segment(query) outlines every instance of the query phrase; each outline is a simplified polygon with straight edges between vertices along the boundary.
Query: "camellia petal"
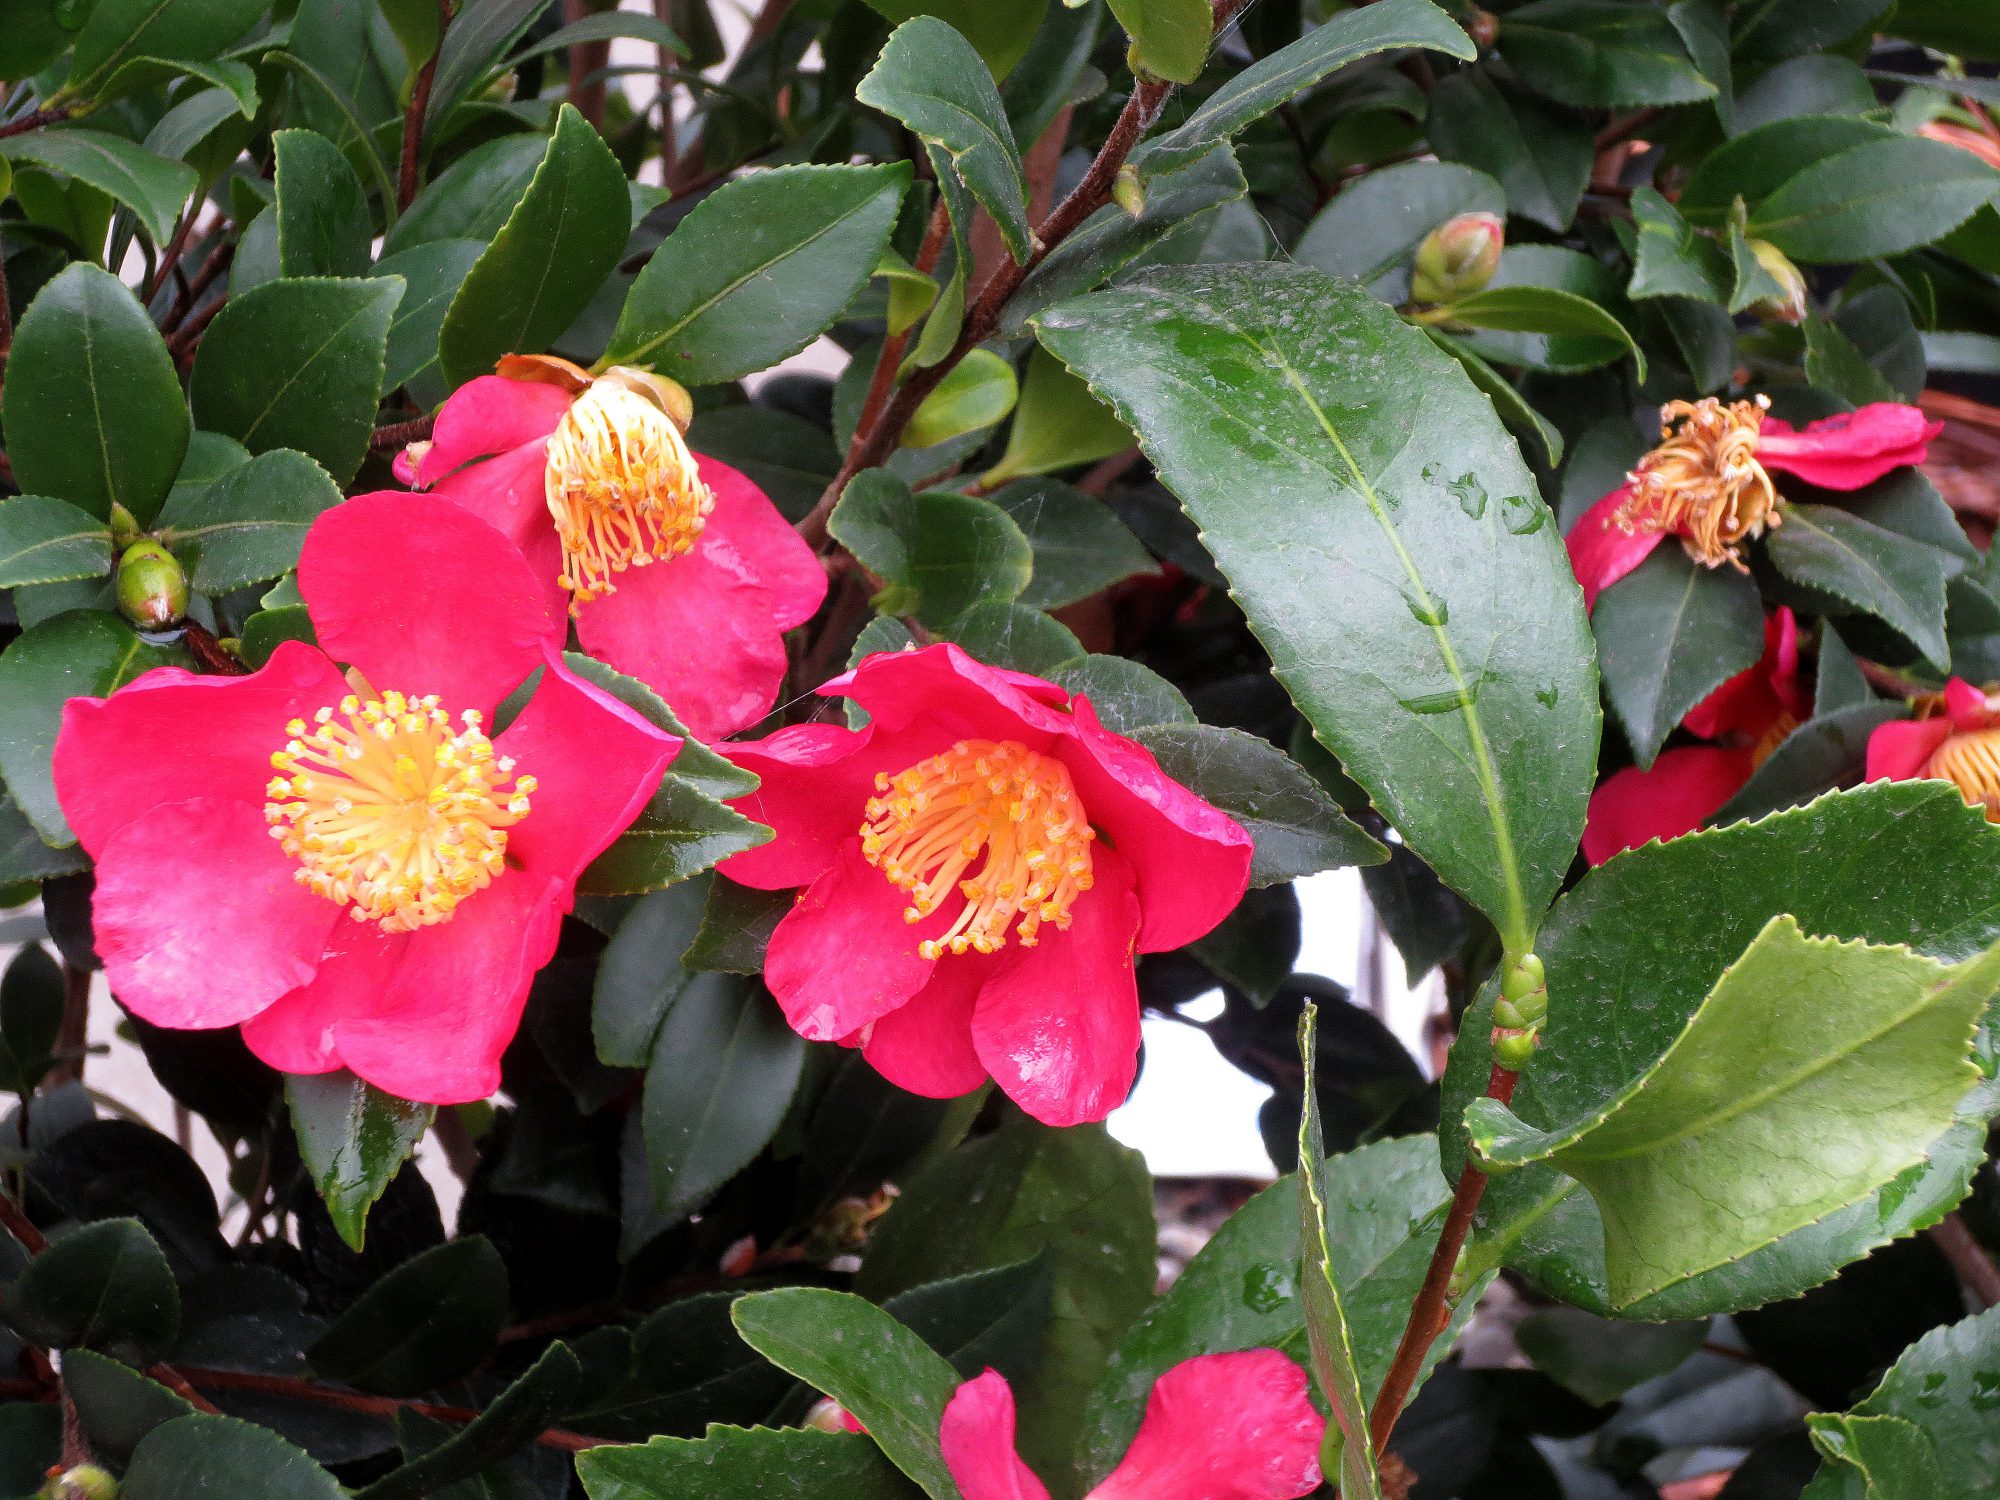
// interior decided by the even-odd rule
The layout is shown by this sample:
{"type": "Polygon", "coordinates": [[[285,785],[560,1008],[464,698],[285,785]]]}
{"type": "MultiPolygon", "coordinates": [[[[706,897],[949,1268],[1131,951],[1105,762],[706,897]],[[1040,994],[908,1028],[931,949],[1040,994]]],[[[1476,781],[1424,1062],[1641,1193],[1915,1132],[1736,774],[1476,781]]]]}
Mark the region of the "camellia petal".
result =
{"type": "Polygon", "coordinates": [[[200,798],[160,805],[121,825],[97,850],[94,941],[114,994],[135,1013],[158,1026],[211,1029],[240,1023],[311,979],[340,910],[295,882],[292,867],[272,841],[258,806],[247,801],[200,798]]]}
{"type": "Polygon", "coordinates": [[[1766,617],[1764,649],[1758,663],[1726,680],[1683,717],[1683,727],[1706,740],[1741,732],[1756,741],[1789,716],[1795,721],[1804,719],[1810,705],[1810,691],[1798,678],[1798,627],[1791,609],[1781,606],[1766,617]]]}
{"type": "Polygon", "coordinates": [[[807,622],[819,608],[829,588],[825,565],[771,501],[747,476],[718,460],[697,453],[699,475],[716,497],[696,550],[711,554],[715,566],[726,572],[755,579],[769,594],[772,624],[783,631],[807,622]]]}
{"type": "Polygon", "coordinates": [[[1068,733],[1069,719],[1060,709],[1069,702],[1068,692],[1047,680],[984,665],[952,643],[941,643],[919,651],[870,655],[856,669],[821,686],[821,694],[847,696],[865,708],[885,733],[921,722],[945,742],[959,737],[1017,741],[1032,750],[1043,750],[1052,736],[1068,733]]]}
{"type": "Polygon", "coordinates": [[[349,689],[335,666],[322,652],[299,642],[284,642],[261,670],[247,677],[200,677],[173,667],[150,671],[107,699],[73,698],[66,703],[52,763],[59,802],[85,850],[97,856],[117,828],[159,805],[201,797],[261,806],[272,769],[270,755],[284,744],[286,724],[340,698],[349,689]]]}
{"type": "Polygon", "coordinates": [[[1655,840],[1668,840],[1696,830],[1743,787],[1755,767],[1753,751],[1712,746],[1687,746],[1663,751],[1649,770],[1629,766],[1601,782],[1590,799],[1581,847],[1589,864],[1599,865],[1618,853],[1655,840]]]}
{"type": "Polygon", "coordinates": [[[438,412],[428,444],[416,444],[399,456],[394,467],[399,480],[416,488],[429,487],[475,461],[539,443],[550,435],[568,410],[573,397],[559,385],[487,375],[473,379],[455,391],[438,412]]]}
{"type": "Polygon", "coordinates": [[[1818,487],[1844,491],[1864,487],[1899,467],[1921,464],[1927,457],[1929,443],[1942,431],[1943,423],[1929,419],[1920,409],[1906,404],[1880,402],[1812,422],[1797,432],[1778,419],[1766,417],[1755,454],[1766,467],[1788,473],[1818,487]]]}
{"type": "Polygon", "coordinates": [[[1193,1357],[1167,1371],[1154,1386],[1137,1436],[1123,1461],[1086,1500],[1295,1500],[1312,1492],[1321,1482],[1318,1454],[1327,1424],[1313,1406],[1304,1369],[1278,1350],[1266,1348],[1193,1357]]]}
{"type": "Polygon", "coordinates": [[[428,493],[455,502],[503,533],[520,550],[548,592],[551,610],[560,615],[568,610],[568,596],[556,581],[561,569],[561,545],[550,522],[544,493],[546,460],[543,444],[539,442],[509,451],[448,476],[429,488],[428,493]]]}
{"type": "Polygon", "coordinates": [[[960,1386],[945,1407],[940,1430],[940,1446],[945,1463],[965,1500],[1049,1500],[1047,1489],[1019,1457],[1015,1448],[1016,1412],[1011,1389],[1003,1376],[991,1369],[960,1386]]]}
{"type": "Polygon", "coordinates": [[[810,1040],[833,1041],[860,1030],[908,1001],[929,981],[935,961],[917,952],[918,940],[945,920],[942,912],[923,925],[904,921],[908,898],[861,857],[859,838],[850,838],[828,869],[809,886],[772,932],[763,977],[795,1031],[810,1040]]]}
{"type": "Polygon", "coordinates": [[[1879,725],[1871,732],[1866,751],[1865,780],[1914,780],[1921,777],[1930,758],[1953,733],[1953,724],[1947,717],[1924,720],[1901,720],[1879,725]]]}
{"type": "Polygon", "coordinates": [[[903,1005],[879,1018],[858,1035],[866,1059],[885,1079],[908,1092],[931,1098],[955,1098],[979,1086],[989,1075],[973,1044],[971,1025],[979,993],[1002,959],[998,956],[967,954],[937,964],[928,983],[903,1005]]]}
{"type": "Polygon", "coordinates": [[[1117,851],[1100,845],[1094,855],[1095,886],[1072,907],[1068,931],[1045,928],[1034,947],[1009,946],[1002,964],[980,992],[971,1028],[977,1054],[1002,1091],[1030,1115],[1048,1125],[1063,1126],[1101,1120],[1126,1099],[1136,1075],[1141,1013],[1132,961],[1141,919],[1130,866],[1117,851]]]}
{"type": "Polygon", "coordinates": [[[565,620],[550,605],[550,595],[519,552],[497,529],[452,502],[428,496],[380,492],[347,501],[316,520],[303,545],[297,577],[324,651],[364,673],[376,691],[441,695],[454,714],[466,708],[487,712],[526,678],[565,639],[565,620]]]}
{"type": "Polygon", "coordinates": [[[731,804],[746,816],[775,830],[772,841],[728,858],[718,867],[725,876],[756,889],[779,889],[810,884],[829,868],[840,848],[857,834],[863,802],[871,795],[881,756],[868,753],[875,729],[871,724],[856,732],[834,724],[805,724],[783,728],[760,740],[720,746],[730,761],[760,776],[760,787],[731,804]]]}
{"type": "Polygon", "coordinates": [[[1632,494],[1630,488],[1622,485],[1592,506],[1574,525],[1565,542],[1574,573],[1583,589],[1586,609],[1593,608],[1601,592],[1636,569],[1659,544],[1664,534],[1656,529],[1640,526],[1628,531],[1615,518],[1632,494]]]}
{"type": "Polygon", "coordinates": [[[414,935],[408,932],[384,933],[378,923],[337,920],[329,937],[316,974],[307,984],[284,995],[243,1025],[243,1039],[251,1051],[268,1065],[285,1073],[316,1074],[335,1070],[343,1065],[333,1034],[334,1021],[365,1013],[380,1001],[414,935]]]}

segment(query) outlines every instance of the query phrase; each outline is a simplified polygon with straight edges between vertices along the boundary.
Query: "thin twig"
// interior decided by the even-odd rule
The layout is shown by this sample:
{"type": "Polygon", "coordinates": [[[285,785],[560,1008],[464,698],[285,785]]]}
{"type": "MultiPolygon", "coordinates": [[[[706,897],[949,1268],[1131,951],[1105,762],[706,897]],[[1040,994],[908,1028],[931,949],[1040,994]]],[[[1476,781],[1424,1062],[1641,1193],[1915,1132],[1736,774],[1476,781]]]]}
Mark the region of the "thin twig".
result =
{"type": "Polygon", "coordinates": [[[76,968],[65,962],[62,966],[64,997],[55,1050],[55,1061],[45,1081],[51,1086],[81,1081],[88,1042],[88,1018],[92,976],[88,970],[76,968]]]}
{"type": "Polygon", "coordinates": [[[176,294],[161,317],[160,324],[163,333],[171,334],[233,261],[236,245],[225,230],[190,279],[177,283],[176,294]]]}
{"type": "Polygon", "coordinates": [[[38,1254],[48,1246],[46,1238],[27,1216],[23,1208],[10,1197],[0,1193],[0,1225],[31,1254],[38,1254]]]}
{"type": "MultiPolygon", "coordinates": [[[[893,388],[913,331],[906,329],[887,338],[878,356],[855,428],[856,434],[866,430],[877,421],[893,388]]],[[[929,218],[914,268],[927,275],[936,267],[949,229],[949,213],[945,196],[941,192],[929,218]]]]}
{"type": "Polygon", "coordinates": [[[155,273],[145,288],[144,301],[150,303],[159,293],[170,276],[177,269],[204,201],[198,196],[186,210],[166,246],[162,249],[155,273]]]}
{"type": "Polygon", "coordinates": [[[1953,1212],[1928,1230],[1929,1235],[1944,1254],[1963,1284],[1984,1309],[2000,1305],[2000,1267],[1973,1236],[1958,1213],[1953,1212]]]}
{"type": "Polygon", "coordinates": [[[437,45],[418,73],[405,114],[397,197],[399,210],[408,208],[416,195],[418,182],[419,153],[435,76],[453,14],[452,0],[438,0],[438,32],[437,45]]]}
{"type": "MultiPolygon", "coordinates": [[[[292,1398],[355,1413],[392,1418],[402,1410],[435,1420],[460,1424],[470,1423],[482,1415],[479,1410],[371,1395],[325,1386],[299,1378],[247,1372],[191,1367],[179,1372],[190,1385],[216,1390],[234,1390],[292,1398]]],[[[604,1445],[610,1441],[552,1427],[539,1434],[535,1440],[539,1445],[568,1452],[578,1452],[604,1445]]]]}
{"type": "Polygon", "coordinates": [[[370,450],[379,451],[401,447],[430,437],[435,421],[435,413],[428,413],[408,421],[386,425],[374,429],[370,439],[370,450]]]}
{"type": "Polygon", "coordinates": [[[68,119],[72,112],[70,106],[55,106],[50,108],[35,110],[13,121],[0,125],[0,139],[16,136],[68,119]]]}
{"type": "Polygon", "coordinates": [[[241,676],[250,675],[250,669],[225,649],[215,635],[193,620],[186,620],[183,625],[184,641],[202,669],[212,675],[241,676]]]}

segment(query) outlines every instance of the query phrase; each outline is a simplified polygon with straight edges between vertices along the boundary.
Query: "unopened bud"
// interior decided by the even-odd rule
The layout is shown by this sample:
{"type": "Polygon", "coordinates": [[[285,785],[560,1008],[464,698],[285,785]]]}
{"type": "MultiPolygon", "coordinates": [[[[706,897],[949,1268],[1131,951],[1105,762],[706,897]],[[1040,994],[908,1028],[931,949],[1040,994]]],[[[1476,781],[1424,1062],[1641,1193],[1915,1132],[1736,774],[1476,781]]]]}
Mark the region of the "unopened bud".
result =
{"type": "Polygon", "coordinates": [[[1497,40],[1499,28],[1499,17],[1488,11],[1474,6],[1462,23],[1467,34],[1481,51],[1489,50],[1497,40]]]}
{"type": "Polygon", "coordinates": [[[113,1475],[95,1464],[85,1463],[51,1473],[40,1494],[48,1500],[114,1500],[118,1493],[118,1483],[113,1475]]]}
{"type": "Polygon", "coordinates": [[[1513,1002],[1503,996],[1495,1002],[1492,1019],[1495,1026],[1510,1030],[1524,1030],[1532,1023],[1513,1002]]]}
{"type": "Polygon", "coordinates": [[[181,620],[188,602],[187,576],[179,563],[161,543],[144,539],[126,548],[118,564],[115,582],[116,599],[121,612],[135,625],[148,630],[162,629],[181,620]]]}
{"type": "Polygon", "coordinates": [[[1761,321],[1794,325],[1803,321],[1808,310],[1807,289],[1803,275],[1784,253],[1768,241],[1752,239],[1746,242],[1758,264],[1782,289],[1781,294],[1764,297],[1750,304],[1748,310],[1761,321]]]}
{"type": "Polygon", "coordinates": [[[1498,1065],[1510,1072],[1519,1072],[1532,1060],[1539,1039],[1535,1031],[1506,1031],[1495,1034],[1492,1045],[1494,1059],[1498,1065]]]}
{"type": "Polygon", "coordinates": [[[1515,1030],[1537,1025],[1547,1014],[1545,969],[1540,959],[1530,952],[1515,961],[1503,978],[1501,999],[1495,1005],[1495,1023],[1515,1030]]]}
{"type": "Polygon", "coordinates": [[[1143,215],[1146,204],[1144,187],[1135,168],[1128,162],[1120,167],[1114,178],[1111,193],[1115,202],[1129,217],[1136,220],[1143,215]]]}
{"type": "Polygon", "coordinates": [[[839,1402],[831,1398],[822,1398],[809,1411],[802,1424],[807,1429],[828,1433],[844,1434],[866,1431],[839,1402]]]}
{"type": "Polygon", "coordinates": [[[143,531],[130,511],[120,503],[114,501],[110,511],[108,525],[114,550],[121,551],[136,541],[143,535],[143,531]]]}
{"type": "Polygon", "coordinates": [[[1504,221],[1494,213],[1482,211],[1458,215],[1428,234],[1416,249],[1411,289],[1413,301],[1424,304],[1446,304],[1485,288],[1497,269],[1505,241],[1504,221]]]}

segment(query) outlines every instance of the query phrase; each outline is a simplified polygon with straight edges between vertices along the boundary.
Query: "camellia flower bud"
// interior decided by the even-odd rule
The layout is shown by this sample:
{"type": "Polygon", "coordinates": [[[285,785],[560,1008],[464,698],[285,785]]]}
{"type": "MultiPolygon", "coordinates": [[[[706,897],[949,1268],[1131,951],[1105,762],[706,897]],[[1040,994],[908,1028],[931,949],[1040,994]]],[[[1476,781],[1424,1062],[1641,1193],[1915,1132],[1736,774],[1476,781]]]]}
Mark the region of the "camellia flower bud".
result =
{"type": "Polygon", "coordinates": [[[1131,219],[1138,219],[1144,212],[1146,200],[1144,186],[1136,170],[1129,162],[1119,168],[1112,185],[1112,198],[1131,219]]]}
{"type": "Polygon", "coordinates": [[[51,1473],[41,1492],[48,1500],[114,1500],[118,1493],[118,1483],[113,1475],[96,1464],[84,1463],[51,1473]]]}
{"type": "Polygon", "coordinates": [[[1411,290],[1413,301],[1426,304],[1445,304],[1483,289],[1497,270],[1505,239],[1504,222],[1497,214],[1483,211],[1458,215],[1431,232],[1416,248],[1411,290]]]}
{"type": "Polygon", "coordinates": [[[1752,239],[1747,244],[1760,267],[1776,281],[1783,290],[1781,294],[1762,298],[1750,304],[1748,310],[1761,321],[1796,325],[1803,321],[1808,308],[1806,283],[1801,272],[1776,246],[1767,241],[1752,239]]]}
{"type": "Polygon", "coordinates": [[[114,587],[118,606],[127,619],[142,629],[157,630],[172,625],[184,615],[188,599],[187,578],[180,564],[161,543],[144,539],[128,547],[119,560],[114,587]]]}

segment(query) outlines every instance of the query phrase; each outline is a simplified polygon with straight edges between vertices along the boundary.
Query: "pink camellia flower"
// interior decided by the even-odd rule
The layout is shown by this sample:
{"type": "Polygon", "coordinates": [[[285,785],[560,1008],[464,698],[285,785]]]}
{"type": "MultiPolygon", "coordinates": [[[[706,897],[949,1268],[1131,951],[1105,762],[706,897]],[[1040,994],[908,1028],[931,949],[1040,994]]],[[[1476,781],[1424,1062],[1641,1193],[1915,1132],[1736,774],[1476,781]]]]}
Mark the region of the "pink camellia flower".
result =
{"type": "Polygon", "coordinates": [[[983,666],[952,644],[876,655],[820,691],[849,696],[872,716],[863,730],[807,723],[723,751],[763,781],[735,806],[777,832],[773,841],[723,862],[722,873],[758,889],[806,888],[770,938],[764,979],[801,1036],[859,1046],[874,1067],[898,1086],[929,1097],[955,1097],[991,1078],[1026,1111],[1051,1125],[1100,1120],[1128,1095],[1141,1032],[1133,953],[1177,948],[1205,934],[1236,906],[1247,885],[1252,839],[1236,822],[1162,773],[1150,751],[1102,727],[1089,700],[1036,677],[983,666]]]}
{"type": "Polygon", "coordinates": [[[1589,608],[1603,590],[1636,569],[1667,534],[1677,535],[1691,558],[1711,568],[1727,563],[1742,569],[1741,544],[1782,523],[1782,502],[1768,470],[1787,473],[1820,488],[1847,491],[1864,487],[1895,469],[1924,462],[1929,441],[1943,428],[1914,406],[1880,402],[1808,424],[1801,432],[1766,414],[1769,399],[1761,397],[1725,404],[1714,398],[1667,402],[1662,408],[1662,443],[1643,456],[1624,484],[1591,507],[1570,532],[1566,546],[1589,608]]]}
{"type": "Polygon", "coordinates": [[[353,499],[324,514],[307,534],[297,574],[320,644],[284,643],[254,676],[204,678],[175,668],[152,670],[109,698],[68,702],[53,760],[60,805],[96,865],[95,942],[115,994],[152,1024],[193,1029],[240,1025],[252,1051],[286,1073],[321,1073],[343,1066],[395,1096],[443,1104],[483,1099],[499,1085],[499,1059],[517,1027],[532,975],[551,955],[579,873],[622,831],[654,792],[680,743],[562,665],[563,617],[518,551],[500,532],[449,502],[401,494],[353,499]],[[534,692],[506,730],[489,735],[492,710],[539,669],[534,692]]]}
{"type": "MultiPolygon", "coordinates": [[[[1121,1463],[1084,1500],[1293,1500],[1311,1493],[1321,1482],[1318,1454],[1327,1424],[1310,1402],[1305,1371],[1278,1350],[1264,1348],[1190,1358],[1164,1373],[1153,1387],[1139,1431],[1121,1463]]],[[[945,1408],[940,1433],[943,1457],[965,1500],[1048,1500],[1048,1491],[1015,1452],[1015,1405],[1005,1377],[990,1369],[959,1387],[945,1408]]]]}
{"type": "Polygon", "coordinates": [[[772,708],[787,666],[783,632],[810,619],[826,594],[826,573],[813,552],[750,479],[722,463],[690,453],[681,434],[689,418],[684,390],[644,371],[615,368],[596,378],[559,358],[514,356],[500,362],[501,374],[470,380],[441,407],[430,441],[413,444],[395,461],[397,478],[477,511],[513,539],[551,590],[566,596],[587,652],[658,690],[697,738],[712,740],[755,723],[772,708]]]}
{"type": "Polygon", "coordinates": [[[1872,730],[1866,753],[1867,780],[1942,779],[1955,785],[1970,806],[1981,808],[1989,821],[2000,822],[2000,708],[1989,695],[1954,676],[1940,693],[1916,701],[1917,717],[1881,725],[1872,730]]]}
{"type": "Polygon", "coordinates": [[[1733,797],[1768,756],[1811,712],[1811,691],[1800,675],[1797,622],[1789,608],[1781,607],[1766,617],[1764,650],[1758,663],[1726,680],[1684,716],[1682,727],[1712,743],[1664,749],[1649,768],[1628,767],[1603,780],[1590,799],[1581,848],[1593,867],[1620,852],[1656,840],[1668,840],[1696,830],[1733,797]]]}

